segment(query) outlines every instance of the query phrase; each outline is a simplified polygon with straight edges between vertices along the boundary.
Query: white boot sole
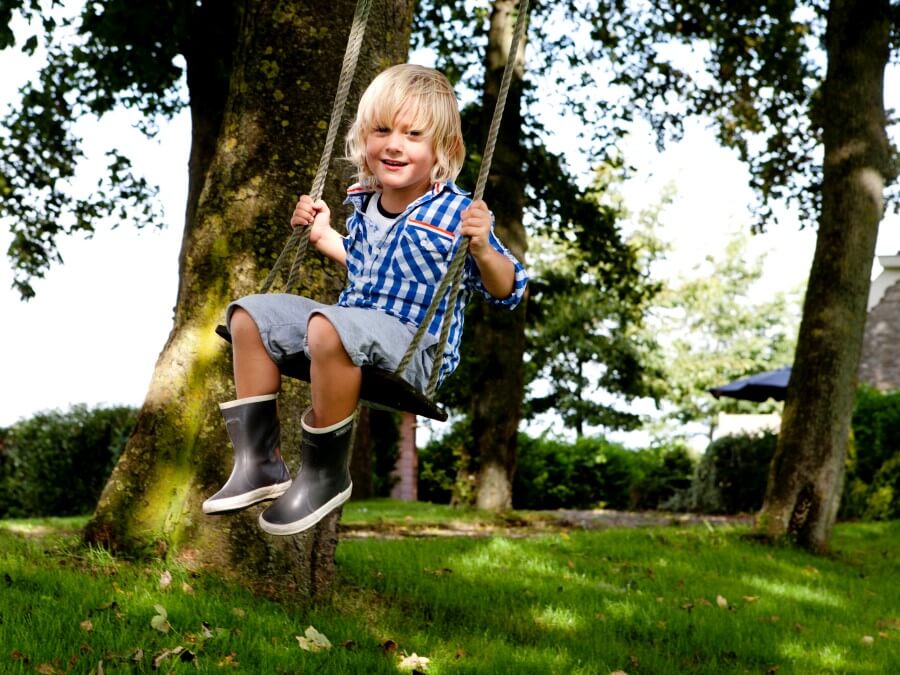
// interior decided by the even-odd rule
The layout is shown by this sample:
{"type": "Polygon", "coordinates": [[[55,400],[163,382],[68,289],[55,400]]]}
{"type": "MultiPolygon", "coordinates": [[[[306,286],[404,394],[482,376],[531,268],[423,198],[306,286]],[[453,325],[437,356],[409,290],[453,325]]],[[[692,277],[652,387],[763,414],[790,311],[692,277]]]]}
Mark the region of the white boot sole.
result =
{"type": "Polygon", "coordinates": [[[204,501],[202,507],[203,513],[208,515],[237,510],[248,507],[259,502],[277,498],[286,492],[292,483],[290,480],[285,482],[259,488],[236,496],[214,500],[210,499],[204,501]]]}
{"type": "Polygon", "coordinates": [[[297,534],[311,528],[332,511],[349,499],[352,491],[352,483],[349,487],[327,502],[320,508],[299,520],[288,523],[279,524],[268,522],[263,517],[262,513],[259,517],[259,525],[266,533],[282,536],[297,534]]]}

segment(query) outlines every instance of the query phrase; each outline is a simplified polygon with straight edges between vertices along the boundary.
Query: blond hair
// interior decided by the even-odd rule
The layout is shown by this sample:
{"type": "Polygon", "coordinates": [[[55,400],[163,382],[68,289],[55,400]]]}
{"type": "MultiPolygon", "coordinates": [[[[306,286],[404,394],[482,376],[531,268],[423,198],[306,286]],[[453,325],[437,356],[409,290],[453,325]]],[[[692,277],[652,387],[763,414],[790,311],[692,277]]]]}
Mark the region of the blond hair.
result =
{"type": "Polygon", "coordinates": [[[376,187],[376,180],[366,163],[366,137],[376,129],[382,127],[391,128],[399,112],[408,104],[413,115],[413,126],[430,136],[435,159],[430,178],[433,183],[455,180],[461,170],[465,155],[458,104],[453,88],[445,76],[434,69],[412,64],[401,64],[389,68],[378,75],[361,96],[356,117],[348,132],[346,140],[346,157],[357,169],[359,182],[369,187],[376,187]]]}

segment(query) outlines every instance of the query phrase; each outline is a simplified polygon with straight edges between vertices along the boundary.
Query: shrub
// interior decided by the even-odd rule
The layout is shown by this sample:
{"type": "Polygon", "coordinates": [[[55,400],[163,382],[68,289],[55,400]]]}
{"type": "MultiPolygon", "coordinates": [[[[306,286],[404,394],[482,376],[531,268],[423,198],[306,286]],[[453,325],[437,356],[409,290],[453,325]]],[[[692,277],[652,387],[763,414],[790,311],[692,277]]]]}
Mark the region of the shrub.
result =
{"type": "Polygon", "coordinates": [[[639,451],[636,454],[640,461],[642,475],[633,485],[630,492],[630,508],[640,510],[653,510],[661,508],[677,494],[689,488],[696,469],[696,461],[686,446],[678,444],[671,446],[665,446],[639,451]]]}
{"type": "Polygon", "coordinates": [[[520,509],[551,509],[566,508],[579,509],[601,507],[620,509],[628,508],[631,488],[638,475],[635,455],[620,445],[612,443],[601,437],[580,437],[572,444],[557,439],[535,438],[519,435],[517,466],[513,487],[513,506],[520,509]]]}
{"type": "Polygon", "coordinates": [[[1,515],[18,516],[59,516],[84,514],[93,510],[100,493],[136,421],[136,410],[128,407],[98,408],[92,410],[78,404],[65,414],[58,411],[40,413],[27,420],[20,421],[7,430],[3,447],[9,473],[6,511],[1,515]]]}
{"type": "Polygon", "coordinates": [[[759,434],[742,434],[723,437],[712,442],[701,459],[688,490],[679,493],[664,506],[676,510],[686,510],[712,514],[730,514],[752,512],[761,508],[765,493],[770,463],[776,447],[777,435],[770,432],[759,434]]]}
{"type": "Polygon", "coordinates": [[[861,387],[857,395],[852,420],[852,427],[857,453],[854,475],[866,484],[871,485],[876,474],[885,463],[900,450],[900,391],[884,394],[871,387],[861,387]]]}

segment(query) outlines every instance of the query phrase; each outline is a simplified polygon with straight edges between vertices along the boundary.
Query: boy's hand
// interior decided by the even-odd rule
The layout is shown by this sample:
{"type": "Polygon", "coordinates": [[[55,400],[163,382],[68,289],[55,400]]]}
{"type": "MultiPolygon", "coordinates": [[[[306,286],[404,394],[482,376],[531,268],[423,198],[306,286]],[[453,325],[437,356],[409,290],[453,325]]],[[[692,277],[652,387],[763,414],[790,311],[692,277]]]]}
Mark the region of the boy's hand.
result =
{"type": "Polygon", "coordinates": [[[311,226],[309,241],[315,245],[330,229],[330,211],[323,199],[314,202],[309,195],[302,195],[296,205],[290,221],[291,227],[306,226],[311,226]]]}
{"type": "Polygon", "coordinates": [[[460,231],[462,235],[469,237],[469,252],[476,258],[480,257],[483,252],[489,249],[493,250],[489,242],[489,235],[492,223],[492,216],[484,200],[477,200],[461,213],[461,227],[460,231]]]}

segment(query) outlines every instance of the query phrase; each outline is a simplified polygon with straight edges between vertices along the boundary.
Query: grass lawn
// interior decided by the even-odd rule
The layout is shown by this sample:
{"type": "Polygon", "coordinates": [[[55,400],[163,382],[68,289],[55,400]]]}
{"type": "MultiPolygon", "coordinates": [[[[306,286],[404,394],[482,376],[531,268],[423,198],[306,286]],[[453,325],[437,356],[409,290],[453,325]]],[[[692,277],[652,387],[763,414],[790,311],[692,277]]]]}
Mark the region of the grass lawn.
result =
{"type": "Polygon", "coordinates": [[[339,578],[332,601],[312,609],[256,598],[244,588],[164,562],[130,563],[78,546],[77,532],[84,519],[0,521],[0,673],[15,673],[208,672],[275,673],[394,673],[403,668],[430,673],[787,673],[900,673],[900,522],[838,525],[831,557],[816,557],[791,549],[765,546],[745,538],[746,528],[697,526],[555,531],[520,536],[510,524],[531,522],[536,513],[510,519],[426,504],[380,501],[350,503],[345,510],[345,524],[390,531],[391,525],[441,529],[452,523],[484,526],[478,536],[362,537],[343,540],[337,550],[339,578]],[[315,652],[301,648],[319,640],[311,625],[333,645],[315,652]]]}

